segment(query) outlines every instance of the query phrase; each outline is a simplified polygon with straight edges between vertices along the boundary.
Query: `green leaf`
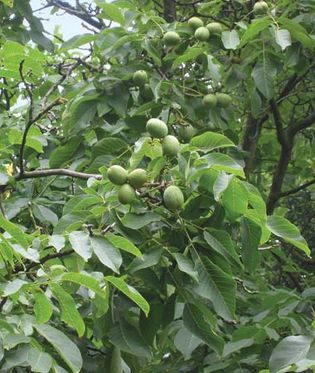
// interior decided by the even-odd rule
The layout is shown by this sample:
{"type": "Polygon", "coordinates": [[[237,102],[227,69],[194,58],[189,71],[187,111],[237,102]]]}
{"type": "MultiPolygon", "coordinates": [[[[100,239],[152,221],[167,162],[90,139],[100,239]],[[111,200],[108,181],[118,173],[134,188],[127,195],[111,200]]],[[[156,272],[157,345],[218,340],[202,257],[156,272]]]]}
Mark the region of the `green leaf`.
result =
{"type": "Polygon", "coordinates": [[[238,266],[242,266],[238,255],[235,249],[235,247],[228,232],[222,230],[210,229],[208,231],[204,231],[204,237],[205,241],[209,244],[212,249],[216,251],[223,256],[229,261],[237,265],[238,266]]]}
{"type": "Polygon", "coordinates": [[[0,0],[1,2],[8,6],[12,8],[13,6],[14,0],[0,0]]]}
{"type": "Polygon", "coordinates": [[[49,164],[51,168],[55,168],[69,164],[69,163],[72,159],[72,158],[81,145],[81,138],[77,137],[72,137],[74,138],[69,139],[65,145],[62,145],[55,148],[51,153],[49,157],[49,164]]]}
{"type": "Polygon", "coordinates": [[[136,329],[121,319],[118,325],[110,330],[109,334],[109,338],[110,342],[121,350],[130,354],[133,355],[146,358],[150,358],[151,354],[150,350],[147,344],[139,334],[136,329]]]}
{"type": "Polygon", "coordinates": [[[87,233],[80,231],[74,231],[69,234],[69,240],[74,251],[79,255],[86,261],[92,256],[92,250],[89,239],[89,235],[87,233]]]}
{"type": "Polygon", "coordinates": [[[37,348],[34,348],[30,347],[27,356],[27,360],[33,372],[46,373],[50,372],[52,365],[53,362],[51,357],[49,354],[42,351],[37,348]]]}
{"type": "Polygon", "coordinates": [[[221,134],[213,132],[207,131],[209,132],[206,132],[201,135],[193,137],[190,143],[191,146],[196,148],[204,152],[209,152],[215,149],[220,148],[231,147],[235,147],[235,144],[225,136],[221,134]]]}
{"type": "Polygon", "coordinates": [[[233,177],[233,175],[229,175],[224,172],[219,172],[219,173],[213,185],[213,191],[214,197],[217,202],[220,200],[221,195],[227,188],[233,177]]]}
{"type": "Polygon", "coordinates": [[[140,214],[128,213],[121,219],[121,223],[126,227],[132,229],[137,230],[151,223],[160,221],[161,220],[161,216],[153,212],[146,212],[148,213],[140,214]]]}
{"type": "Polygon", "coordinates": [[[106,292],[100,288],[100,285],[98,281],[94,278],[86,274],[81,273],[69,272],[70,273],[66,273],[62,276],[61,281],[69,281],[78,284],[87,288],[91,290],[102,298],[106,298],[107,296],[106,292]]]}
{"type": "Polygon", "coordinates": [[[10,235],[14,240],[16,242],[26,249],[29,245],[27,235],[14,224],[7,220],[0,214],[0,227],[6,232],[10,234],[10,235]]]}
{"type": "Polygon", "coordinates": [[[177,349],[181,352],[185,359],[189,359],[191,356],[193,351],[199,346],[202,341],[201,339],[197,337],[185,327],[182,327],[177,333],[174,338],[174,343],[177,349]]]}
{"type": "Polygon", "coordinates": [[[49,286],[54,296],[58,301],[60,308],[61,313],[60,315],[62,320],[68,325],[72,328],[75,329],[80,337],[84,336],[85,329],[85,325],[83,320],[81,316],[76,307],[75,301],[69,293],[65,291],[62,287],[55,283],[50,283],[49,286]]]}
{"type": "Polygon", "coordinates": [[[137,257],[141,257],[142,255],[141,251],[130,241],[127,239],[123,237],[115,235],[115,234],[110,233],[105,236],[108,241],[115,247],[130,253],[136,256],[137,257]]]}
{"type": "Polygon", "coordinates": [[[223,270],[213,263],[206,257],[203,257],[196,260],[195,270],[199,273],[199,284],[194,287],[194,291],[201,296],[207,299],[211,300],[214,309],[218,315],[228,321],[234,320],[235,304],[235,295],[236,287],[235,282],[231,276],[223,271],[223,270]]]}
{"type": "Polygon", "coordinates": [[[58,223],[58,216],[51,210],[44,206],[35,204],[33,206],[33,212],[35,217],[40,221],[46,223],[48,223],[54,226],[58,223]]]}
{"type": "Polygon", "coordinates": [[[111,283],[119,290],[123,293],[130,299],[139,306],[145,314],[146,315],[148,315],[150,308],[149,304],[148,303],[137,290],[126,283],[122,277],[121,278],[110,276],[106,276],[105,279],[111,283]]]}
{"type": "Polygon", "coordinates": [[[61,50],[65,50],[74,49],[79,47],[83,45],[91,42],[97,39],[97,36],[92,34],[80,34],[82,35],[77,35],[68,40],[62,44],[60,48],[61,50]]]}
{"type": "Polygon", "coordinates": [[[228,217],[233,221],[237,220],[240,217],[246,213],[248,202],[247,191],[242,182],[235,178],[229,183],[229,185],[223,193],[222,198],[222,203],[228,217]]]}
{"type": "Polygon", "coordinates": [[[300,42],[303,46],[307,48],[314,49],[315,47],[315,40],[311,38],[307,30],[300,24],[294,20],[294,21],[285,17],[280,17],[278,20],[279,24],[280,24],[291,33],[292,38],[300,42]]]}
{"type": "Polygon", "coordinates": [[[176,58],[174,62],[173,63],[172,68],[174,69],[178,67],[183,63],[193,60],[195,60],[200,54],[204,53],[204,49],[202,48],[192,47],[194,48],[187,48],[189,49],[185,51],[185,53],[176,58]]]}
{"type": "Polygon", "coordinates": [[[17,278],[11,281],[7,282],[6,282],[3,288],[3,294],[1,294],[5,297],[7,297],[16,293],[24,286],[24,285],[29,284],[25,281],[17,278]]]}
{"type": "Polygon", "coordinates": [[[212,153],[207,155],[207,159],[209,167],[216,170],[220,171],[224,171],[233,174],[243,177],[245,177],[244,170],[243,172],[243,167],[233,159],[227,155],[222,153],[212,153]]]}
{"type": "Polygon", "coordinates": [[[254,344],[255,342],[254,338],[249,338],[247,339],[243,339],[233,342],[229,342],[224,345],[223,356],[224,357],[225,357],[244,348],[248,347],[254,344]]]}
{"type": "Polygon", "coordinates": [[[97,5],[105,12],[101,14],[104,18],[109,19],[122,25],[126,24],[125,23],[125,19],[117,5],[115,5],[111,3],[105,3],[101,1],[98,0],[96,1],[97,5]]]}
{"type": "Polygon", "coordinates": [[[185,273],[191,277],[197,282],[199,281],[198,278],[198,273],[194,270],[194,266],[191,260],[182,254],[178,253],[172,253],[172,254],[176,261],[178,266],[179,270],[185,273]]]}
{"type": "Polygon", "coordinates": [[[241,46],[254,39],[259,33],[265,29],[270,25],[272,21],[270,17],[263,17],[253,21],[249,26],[243,35],[241,41],[241,46]]]}
{"type": "Polygon", "coordinates": [[[273,79],[276,73],[276,69],[272,66],[268,60],[267,60],[260,64],[256,64],[251,74],[254,80],[255,84],[257,88],[267,99],[271,99],[274,95],[274,92],[273,79]]]}
{"type": "Polygon", "coordinates": [[[39,334],[41,334],[55,349],[71,370],[72,373],[78,373],[82,370],[83,363],[80,351],[76,345],[64,334],[58,330],[46,324],[40,325],[35,324],[34,326],[39,334]]]}
{"type": "Polygon", "coordinates": [[[258,247],[260,242],[262,231],[259,225],[258,225],[251,220],[245,217],[242,217],[240,223],[241,223],[240,230],[242,242],[242,257],[244,265],[248,272],[253,273],[257,266],[259,262],[259,256],[258,247]]]}
{"type": "Polygon", "coordinates": [[[291,365],[296,363],[306,357],[311,345],[313,339],[308,336],[290,336],[285,338],[274,348],[270,357],[269,364],[270,373],[276,373],[280,371],[285,368],[289,368],[291,365]]]}
{"type": "Polygon", "coordinates": [[[47,298],[45,294],[42,290],[39,289],[34,291],[34,302],[35,300],[34,307],[34,311],[36,318],[37,323],[41,324],[43,323],[47,323],[51,317],[53,312],[53,308],[51,303],[47,298]]]}
{"type": "Polygon", "coordinates": [[[134,273],[140,270],[154,266],[159,263],[163,250],[160,248],[153,248],[153,249],[146,253],[140,258],[135,258],[130,264],[128,268],[129,273],[134,273]]]}
{"type": "Polygon", "coordinates": [[[90,237],[91,246],[93,250],[94,254],[95,254],[102,264],[114,271],[115,273],[119,273],[119,269],[122,263],[122,258],[120,252],[108,241],[104,238],[100,237],[90,237]]]}
{"type": "Polygon", "coordinates": [[[210,324],[207,322],[206,318],[200,309],[195,305],[190,303],[186,303],[183,314],[183,321],[186,328],[192,333],[199,338],[211,348],[215,351],[220,355],[222,353],[224,344],[224,340],[213,331],[210,324]]]}
{"type": "Polygon", "coordinates": [[[307,243],[303,237],[302,237],[298,228],[286,219],[279,216],[273,215],[267,217],[267,222],[266,226],[273,234],[281,238],[295,246],[303,251],[308,256],[310,256],[310,250],[307,243]]]}
{"type": "Polygon", "coordinates": [[[119,154],[123,149],[127,149],[128,146],[126,142],[118,138],[112,137],[108,137],[99,141],[93,146],[92,151],[93,158],[95,158],[102,155],[108,155],[119,154]]]}
{"type": "Polygon", "coordinates": [[[239,46],[240,40],[238,34],[236,30],[231,30],[233,31],[223,31],[221,37],[222,42],[225,48],[234,50],[237,49],[238,44],[239,46]]]}
{"type": "Polygon", "coordinates": [[[49,245],[54,247],[58,253],[59,251],[60,253],[61,249],[65,246],[65,240],[64,236],[60,235],[50,235],[48,239],[49,245]]]}
{"type": "Polygon", "coordinates": [[[278,29],[278,27],[275,31],[275,37],[276,43],[280,46],[282,50],[284,50],[289,46],[292,44],[290,32],[288,30],[284,29],[278,29]]]}

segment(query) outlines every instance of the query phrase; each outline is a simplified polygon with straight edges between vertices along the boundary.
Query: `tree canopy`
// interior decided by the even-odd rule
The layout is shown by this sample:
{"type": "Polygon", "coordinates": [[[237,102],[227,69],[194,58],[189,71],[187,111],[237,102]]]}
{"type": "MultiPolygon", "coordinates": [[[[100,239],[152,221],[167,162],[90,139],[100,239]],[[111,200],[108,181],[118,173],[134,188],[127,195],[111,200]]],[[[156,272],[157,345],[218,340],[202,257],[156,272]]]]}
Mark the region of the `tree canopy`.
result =
{"type": "Polygon", "coordinates": [[[38,9],[32,9],[29,0],[0,0],[0,372],[142,372],[245,373],[315,372],[314,270],[314,152],[314,91],[315,7],[313,0],[245,1],[106,0],[80,1],[42,0],[42,6],[53,14],[65,13],[81,21],[85,32],[66,41],[57,27],[53,34],[44,29],[38,9]]]}

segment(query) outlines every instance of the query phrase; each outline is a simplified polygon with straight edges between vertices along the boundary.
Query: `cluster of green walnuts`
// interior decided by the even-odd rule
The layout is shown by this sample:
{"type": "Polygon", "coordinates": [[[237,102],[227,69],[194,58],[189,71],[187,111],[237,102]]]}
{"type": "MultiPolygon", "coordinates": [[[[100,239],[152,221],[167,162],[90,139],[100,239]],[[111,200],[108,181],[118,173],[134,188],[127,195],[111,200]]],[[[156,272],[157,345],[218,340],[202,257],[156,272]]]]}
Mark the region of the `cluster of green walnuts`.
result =
{"type": "MultiPolygon", "coordinates": [[[[118,199],[121,204],[130,204],[136,197],[136,190],[142,188],[147,183],[148,179],[147,171],[141,168],[138,168],[129,172],[119,165],[113,165],[108,169],[107,174],[108,179],[114,184],[120,186],[118,193],[118,199]]],[[[171,158],[177,156],[180,146],[180,144],[176,137],[168,134],[168,128],[165,122],[157,118],[152,118],[147,121],[146,129],[152,138],[156,138],[160,140],[162,145],[163,155],[171,158]]],[[[174,185],[170,185],[163,191],[163,201],[166,207],[171,210],[176,210],[181,208],[184,202],[184,196],[180,189],[174,185]]]]}

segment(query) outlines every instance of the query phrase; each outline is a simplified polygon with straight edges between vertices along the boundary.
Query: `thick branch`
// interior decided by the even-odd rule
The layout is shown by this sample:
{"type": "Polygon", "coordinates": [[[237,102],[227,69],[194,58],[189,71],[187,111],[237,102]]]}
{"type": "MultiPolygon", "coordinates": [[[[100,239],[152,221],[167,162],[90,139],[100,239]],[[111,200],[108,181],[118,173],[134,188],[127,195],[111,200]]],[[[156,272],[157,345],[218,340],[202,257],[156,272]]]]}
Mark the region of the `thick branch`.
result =
{"type": "Polygon", "coordinates": [[[292,136],[293,136],[298,132],[310,126],[315,123],[315,111],[314,111],[307,117],[289,126],[289,131],[291,135],[292,136]]]}
{"type": "Polygon", "coordinates": [[[301,185],[300,186],[290,190],[280,193],[279,199],[299,192],[300,191],[305,189],[314,184],[315,184],[315,179],[312,180],[301,185]]]}
{"type": "Polygon", "coordinates": [[[24,168],[24,153],[27,140],[27,136],[30,129],[33,124],[35,123],[54,107],[62,103],[62,99],[61,101],[60,98],[58,98],[48,105],[41,110],[35,117],[31,116],[29,119],[28,123],[27,123],[24,131],[20,148],[19,157],[20,174],[22,177],[25,173],[24,168]]]}
{"type": "Polygon", "coordinates": [[[163,0],[164,8],[164,19],[168,22],[174,22],[176,19],[176,1],[174,0],[163,0]]]}
{"type": "Polygon", "coordinates": [[[293,146],[293,139],[290,139],[285,146],[281,146],[281,151],[280,158],[275,171],[273,177],[271,188],[267,201],[267,213],[272,214],[276,206],[278,199],[280,198],[281,190],[284,179],[291,157],[293,146]]]}
{"type": "Polygon", "coordinates": [[[270,103],[270,107],[273,115],[276,128],[278,142],[283,146],[286,146],[287,142],[286,136],[283,127],[282,119],[279,111],[277,103],[273,100],[271,100],[270,103]]]}
{"type": "Polygon", "coordinates": [[[59,168],[61,169],[41,169],[33,171],[25,172],[22,174],[17,175],[15,178],[18,181],[24,179],[35,178],[39,178],[53,176],[68,176],[74,178],[82,179],[86,180],[92,177],[98,180],[102,180],[102,175],[98,174],[91,174],[80,172],[74,171],[69,169],[65,169],[59,168]]]}
{"type": "Polygon", "coordinates": [[[77,10],[76,8],[72,6],[68,3],[64,1],[58,0],[51,0],[48,4],[51,6],[55,6],[63,10],[69,14],[73,15],[79,18],[85,22],[99,30],[103,30],[103,25],[100,21],[96,20],[87,12],[77,10]]]}

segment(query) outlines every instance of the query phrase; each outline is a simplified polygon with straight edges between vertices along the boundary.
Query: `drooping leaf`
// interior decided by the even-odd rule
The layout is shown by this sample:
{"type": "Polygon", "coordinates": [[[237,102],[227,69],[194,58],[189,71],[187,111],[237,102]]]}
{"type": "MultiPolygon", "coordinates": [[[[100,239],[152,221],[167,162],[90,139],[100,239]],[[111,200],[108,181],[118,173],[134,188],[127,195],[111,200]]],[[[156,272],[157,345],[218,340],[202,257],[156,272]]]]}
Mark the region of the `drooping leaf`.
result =
{"type": "Polygon", "coordinates": [[[235,294],[236,286],[234,281],[230,274],[225,273],[223,270],[213,263],[206,257],[203,257],[196,260],[195,270],[199,273],[199,283],[194,288],[196,293],[205,298],[211,300],[214,309],[218,315],[226,320],[230,321],[234,319],[235,307],[235,294]]]}
{"type": "Polygon", "coordinates": [[[100,285],[98,281],[94,278],[93,277],[83,273],[68,272],[63,275],[61,279],[63,281],[67,281],[75,283],[85,287],[91,290],[96,294],[102,298],[106,298],[106,292],[100,288],[100,285]]]}
{"type": "Polygon", "coordinates": [[[45,294],[42,290],[36,290],[34,293],[34,301],[35,299],[34,307],[34,311],[36,318],[36,320],[38,324],[47,323],[51,317],[53,312],[53,308],[52,304],[47,298],[45,294]]]}
{"type": "Polygon", "coordinates": [[[150,349],[149,349],[147,344],[139,334],[136,329],[122,320],[120,320],[119,324],[111,329],[109,333],[109,338],[110,342],[123,351],[136,356],[147,358],[149,358],[151,355],[150,349]]]}
{"type": "Polygon", "coordinates": [[[79,373],[82,369],[83,363],[80,351],[74,342],[73,342],[64,334],[62,332],[51,326],[46,324],[38,325],[35,324],[34,326],[39,334],[41,334],[55,349],[71,370],[71,372],[75,373],[79,373]]]}
{"type": "Polygon", "coordinates": [[[49,286],[54,296],[58,301],[60,308],[60,314],[61,318],[66,324],[75,329],[80,337],[84,335],[85,329],[85,325],[83,320],[80,314],[77,309],[75,302],[71,295],[62,288],[62,287],[55,283],[51,283],[49,286]]]}
{"type": "Polygon", "coordinates": [[[106,238],[111,244],[115,246],[115,247],[130,253],[138,257],[142,257],[142,254],[138,248],[130,241],[124,237],[123,237],[109,233],[110,234],[106,234],[106,238]]]}
{"type": "Polygon", "coordinates": [[[218,354],[222,354],[224,344],[224,340],[219,336],[214,333],[211,329],[211,327],[198,307],[190,303],[187,303],[184,308],[183,317],[183,321],[186,328],[192,333],[199,338],[211,348],[217,352],[218,354]]]}
{"type": "Polygon", "coordinates": [[[241,222],[242,251],[242,257],[245,267],[248,271],[252,273],[256,268],[259,262],[259,256],[258,247],[260,242],[261,236],[261,230],[260,226],[256,224],[251,220],[245,217],[242,217],[240,222],[241,222]]]}
{"type": "Polygon", "coordinates": [[[102,264],[114,271],[115,273],[119,273],[119,269],[122,263],[122,258],[120,252],[108,241],[104,238],[100,237],[90,237],[91,246],[93,250],[94,254],[95,254],[102,264]]]}
{"type": "Polygon", "coordinates": [[[135,288],[129,285],[125,282],[123,278],[121,278],[110,276],[106,276],[106,280],[110,282],[112,284],[120,291],[124,294],[141,308],[143,312],[147,315],[148,315],[150,308],[149,304],[135,288]]]}
{"type": "Polygon", "coordinates": [[[231,49],[235,50],[236,49],[240,42],[240,40],[238,34],[236,30],[231,30],[233,31],[223,31],[221,37],[222,42],[225,48],[227,49],[231,49]]]}
{"type": "Polygon", "coordinates": [[[285,368],[289,368],[291,365],[296,363],[306,357],[311,345],[312,338],[308,336],[298,335],[300,336],[290,336],[285,338],[274,348],[270,357],[269,364],[270,373],[276,373],[280,371],[285,368]]]}
{"type": "Polygon", "coordinates": [[[69,234],[69,240],[74,251],[79,255],[86,261],[91,257],[92,253],[92,249],[90,243],[89,236],[87,233],[80,231],[74,231],[69,234]]]}
{"type": "Polygon", "coordinates": [[[235,146],[235,144],[225,136],[218,133],[207,131],[201,135],[193,137],[190,143],[191,146],[196,148],[204,152],[209,152],[213,150],[218,148],[233,147],[235,146]]]}
{"type": "Polygon", "coordinates": [[[280,216],[272,215],[273,216],[268,216],[267,221],[267,228],[275,235],[281,238],[295,246],[303,251],[308,256],[310,256],[310,250],[304,238],[302,237],[298,228],[286,219],[280,216]]]}
{"type": "Polygon", "coordinates": [[[290,32],[288,30],[284,29],[276,29],[275,32],[275,37],[276,43],[280,46],[282,50],[284,50],[289,46],[292,44],[290,32]]]}

